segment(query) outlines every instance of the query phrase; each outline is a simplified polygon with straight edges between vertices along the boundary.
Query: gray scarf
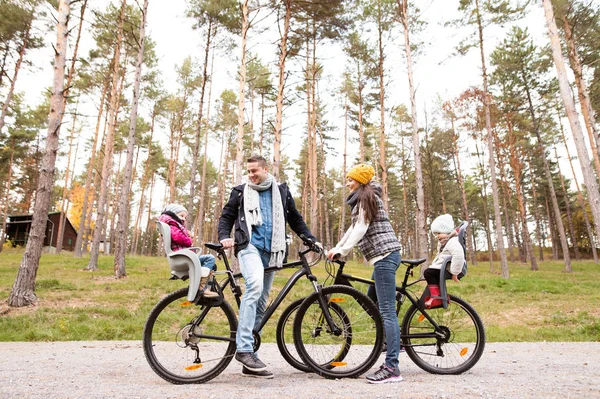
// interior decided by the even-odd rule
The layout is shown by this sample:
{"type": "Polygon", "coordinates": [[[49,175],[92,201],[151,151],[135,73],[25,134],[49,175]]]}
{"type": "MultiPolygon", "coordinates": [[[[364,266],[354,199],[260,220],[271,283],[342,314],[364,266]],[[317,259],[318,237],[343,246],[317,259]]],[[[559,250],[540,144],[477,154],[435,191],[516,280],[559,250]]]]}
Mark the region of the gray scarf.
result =
{"type": "Polygon", "coordinates": [[[249,235],[249,240],[251,240],[252,231],[252,227],[262,225],[262,217],[260,208],[259,193],[266,190],[271,189],[272,195],[273,227],[272,231],[271,256],[269,266],[274,266],[281,267],[285,256],[286,245],[285,238],[285,221],[283,207],[279,188],[272,175],[268,174],[268,178],[258,185],[248,182],[244,188],[244,212],[248,227],[249,235]]]}

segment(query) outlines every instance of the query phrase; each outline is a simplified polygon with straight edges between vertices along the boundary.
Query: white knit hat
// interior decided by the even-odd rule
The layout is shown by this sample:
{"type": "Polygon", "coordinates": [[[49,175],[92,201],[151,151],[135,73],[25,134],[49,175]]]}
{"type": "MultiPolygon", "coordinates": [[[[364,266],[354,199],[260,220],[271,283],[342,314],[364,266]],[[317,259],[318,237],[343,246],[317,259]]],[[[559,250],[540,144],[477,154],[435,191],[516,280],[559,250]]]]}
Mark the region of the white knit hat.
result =
{"type": "Polygon", "coordinates": [[[179,204],[168,204],[164,209],[163,213],[164,212],[168,212],[167,211],[177,214],[181,212],[186,212],[187,214],[187,211],[185,207],[179,204]]]}
{"type": "Polygon", "coordinates": [[[432,222],[431,227],[431,233],[442,233],[447,234],[451,233],[454,227],[453,217],[449,214],[444,214],[439,216],[432,222]]]}

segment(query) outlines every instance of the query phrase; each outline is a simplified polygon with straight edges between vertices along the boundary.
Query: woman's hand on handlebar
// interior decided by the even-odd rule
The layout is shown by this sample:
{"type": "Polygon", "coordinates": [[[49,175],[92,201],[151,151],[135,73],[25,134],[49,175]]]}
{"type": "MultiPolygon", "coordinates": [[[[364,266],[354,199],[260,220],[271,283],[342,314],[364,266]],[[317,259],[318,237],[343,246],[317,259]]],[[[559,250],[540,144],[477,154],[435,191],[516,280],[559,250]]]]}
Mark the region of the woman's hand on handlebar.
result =
{"type": "Polygon", "coordinates": [[[331,248],[327,253],[327,258],[333,261],[333,260],[337,259],[341,257],[341,255],[337,250],[336,248],[331,248]]]}

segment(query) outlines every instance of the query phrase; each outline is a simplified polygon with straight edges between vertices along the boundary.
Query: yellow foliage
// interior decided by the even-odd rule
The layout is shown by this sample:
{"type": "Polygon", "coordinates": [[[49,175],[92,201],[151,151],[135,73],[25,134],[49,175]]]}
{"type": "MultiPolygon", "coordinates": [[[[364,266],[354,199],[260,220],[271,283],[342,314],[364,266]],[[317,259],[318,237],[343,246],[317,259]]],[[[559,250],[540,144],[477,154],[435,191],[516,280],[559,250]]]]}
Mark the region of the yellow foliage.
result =
{"type": "MultiPolygon", "coordinates": [[[[75,229],[78,229],[80,224],[83,204],[85,188],[80,184],[77,183],[70,192],[69,197],[70,202],[71,202],[68,213],[68,217],[75,229]]],[[[94,226],[94,221],[92,219],[92,230],[94,226]]],[[[90,204],[87,205],[90,206],[90,204]]]]}

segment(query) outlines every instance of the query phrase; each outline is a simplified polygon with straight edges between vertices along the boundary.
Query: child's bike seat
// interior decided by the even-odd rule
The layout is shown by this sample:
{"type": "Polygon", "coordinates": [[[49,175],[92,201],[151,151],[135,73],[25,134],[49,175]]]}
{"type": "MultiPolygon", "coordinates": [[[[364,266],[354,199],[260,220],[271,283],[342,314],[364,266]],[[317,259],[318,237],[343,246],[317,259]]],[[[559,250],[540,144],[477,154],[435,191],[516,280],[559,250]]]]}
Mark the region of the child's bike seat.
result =
{"type": "Polygon", "coordinates": [[[171,250],[171,234],[169,225],[163,222],[156,221],[157,228],[163,239],[163,245],[171,271],[171,279],[180,279],[185,280],[189,278],[189,286],[187,298],[190,301],[194,301],[199,287],[201,277],[206,277],[210,272],[210,268],[202,267],[197,254],[189,248],[176,251],[171,250]]]}

